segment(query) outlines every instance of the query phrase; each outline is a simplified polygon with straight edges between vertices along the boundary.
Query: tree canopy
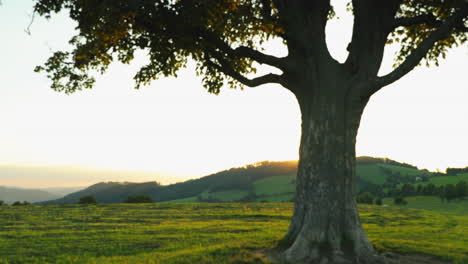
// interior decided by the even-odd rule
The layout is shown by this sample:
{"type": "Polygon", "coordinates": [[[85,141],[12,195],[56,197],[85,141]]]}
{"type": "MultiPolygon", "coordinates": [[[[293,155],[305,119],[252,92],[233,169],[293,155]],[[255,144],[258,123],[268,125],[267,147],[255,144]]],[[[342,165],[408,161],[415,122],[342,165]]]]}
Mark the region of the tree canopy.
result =
{"type": "MultiPolygon", "coordinates": [[[[137,88],[163,76],[176,76],[178,70],[187,64],[188,58],[196,61],[197,74],[203,75],[203,85],[212,93],[218,93],[225,82],[232,87],[248,86],[252,87],[267,83],[279,83],[285,86],[294,79],[297,63],[294,59],[297,51],[304,52],[303,45],[315,46],[317,51],[328,54],[323,36],[327,19],[331,19],[334,13],[329,1],[241,0],[199,0],[195,1],[157,0],[137,0],[133,1],[119,0],[37,0],[34,11],[46,17],[65,9],[70,12],[70,17],[78,23],[78,34],[69,41],[74,51],[58,51],[42,66],[37,67],[36,71],[45,71],[53,82],[52,89],[69,93],[94,86],[93,70],[104,74],[109,64],[116,60],[125,63],[131,63],[136,50],[143,50],[149,54],[150,62],[142,67],[134,77],[137,88]],[[272,38],[281,38],[288,48],[290,55],[280,58],[266,54],[260,48],[262,43],[272,38]],[[282,74],[271,73],[250,79],[249,74],[257,72],[254,62],[270,65],[281,70],[282,74]],[[311,20],[311,30],[295,27],[304,18],[311,20]],[[302,39],[308,33],[316,36],[302,39]]],[[[352,41],[348,47],[350,53],[345,65],[362,71],[364,67],[368,68],[367,74],[382,86],[389,84],[404,75],[420,63],[421,59],[437,64],[439,59],[445,57],[448,49],[465,43],[467,39],[466,20],[468,5],[464,0],[397,0],[387,1],[353,0],[349,5],[349,10],[354,13],[355,18],[352,41]],[[396,42],[402,47],[396,57],[396,69],[387,76],[376,77],[381,60],[383,46],[396,42]],[[370,17],[367,12],[376,12],[370,17]]]]}

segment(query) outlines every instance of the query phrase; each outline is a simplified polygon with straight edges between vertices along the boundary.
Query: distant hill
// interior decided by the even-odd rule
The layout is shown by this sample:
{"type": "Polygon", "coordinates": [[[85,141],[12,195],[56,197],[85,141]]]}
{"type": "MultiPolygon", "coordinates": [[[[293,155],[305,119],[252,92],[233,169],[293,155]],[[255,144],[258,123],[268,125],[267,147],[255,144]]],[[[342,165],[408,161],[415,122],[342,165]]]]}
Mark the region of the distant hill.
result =
{"type": "Polygon", "coordinates": [[[16,201],[27,201],[31,203],[36,202],[45,201],[62,197],[62,196],[41,190],[35,189],[23,189],[19,188],[7,187],[0,186],[0,200],[10,204],[16,201]]]}
{"type": "MultiPolygon", "coordinates": [[[[77,203],[80,197],[93,194],[100,203],[119,203],[124,201],[129,195],[144,194],[151,196],[155,202],[218,202],[241,201],[260,201],[283,202],[292,200],[294,196],[297,167],[297,161],[289,161],[275,162],[265,161],[241,167],[233,168],[209,175],[201,178],[164,186],[155,182],[137,183],[102,182],[66,196],[60,199],[50,201],[46,203],[77,203]]],[[[358,192],[370,192],[382,197],[385,190],[406,183],[415,184],[418,180],[423,179],[428,182],[433,178],[437,180],[433,173],[426,170],[420,170],[414,166],[385,158],[363,157],[357,157],[358,192]]]]}
{"type": "Polygon", "coordinates": [[[87,187],[50,187],[46,188],[43,188],[39,189],[59,196],[62,197],[71,193],[79,191],[86,188],[87,187]]]}

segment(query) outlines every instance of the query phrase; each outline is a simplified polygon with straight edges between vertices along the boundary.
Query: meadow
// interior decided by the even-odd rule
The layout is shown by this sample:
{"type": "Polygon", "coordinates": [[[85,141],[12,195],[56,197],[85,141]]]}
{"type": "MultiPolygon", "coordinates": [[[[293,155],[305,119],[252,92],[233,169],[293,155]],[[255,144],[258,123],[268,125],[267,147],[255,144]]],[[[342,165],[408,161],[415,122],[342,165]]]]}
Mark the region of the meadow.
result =
{"type": "Polygon", "coordinates": [[[451,213],[461,215],[468,215],[468,199],[462,200],[442,201],[439,197],[433,196],[414,196],[410,197],[405,197],[405,199],[408,203],[405,205],[395,205],[393,198],[383,198],[383,204],[390,207],[408,208],[429,210],[433,210],[437,211],[441,213],[451,213]]]}
{"type": "MultiPolygon", "coordinates": [[[[259,249],[274,248],[286,231],[292,212],[292,203],[156,203],[152,204],[56,205],[10,206],[0,207],[0,264],[36,263],[73,264],[83,263],[108,264],[139,263],[143,264],[172,263],[269,263],[255,252],[259,249]]],[[[364,227],[377,250],[384,252],[430,254],[440,259],[459,264],[468,262],[468,215],[461,215],[403,208],[394,208],[363,205],[359,208],[364,227]]]]}

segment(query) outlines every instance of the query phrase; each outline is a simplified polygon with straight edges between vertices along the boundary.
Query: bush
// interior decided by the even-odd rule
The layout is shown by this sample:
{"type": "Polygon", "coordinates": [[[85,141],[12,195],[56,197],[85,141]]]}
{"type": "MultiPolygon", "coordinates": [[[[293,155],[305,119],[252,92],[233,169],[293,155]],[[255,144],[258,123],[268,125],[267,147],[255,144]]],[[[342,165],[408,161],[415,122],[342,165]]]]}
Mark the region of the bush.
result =
{"type": "Polygon", "coordinates": [[[132,196],[128,196],[128,198],[123,202],[128,203],[153,203],[153,200],[150,196],[146,195],[134,195],[132,196]]]}
{"type": "Polygon", "coordinates": [[[16,201],[11,205],[16,206],[30,205],[30,203],[26,201],[22,202],[18,201],[16,201]]]}
{"type": "Polygon", "coordinates": [[[400,196],[398,196],[394,198],[394,204],[399,205],[406,205],[408,202],[403,198],[405,197],[400,196]]]}
{"type": "Polygon", "coordinates": [[[378,198],[375,200],[375,204],[381,206],[382,204],[382,198],[378,197],[380,198],[378,198]]]}
{"type": "Polygon", "coordinates": [[[5,202],[2,200],[0,200],[0,206],[5,205],[5,202]]]}
{"type": "Polygon", "coordinates": [[[358,203],[369,204],[373,204],[373,203],[375,196],[368,192],[364,192],[364,193],[359,194],[356,199],[357,204],[358,203]]]}
{"type": "Polygon", "coordinates": [[[90,195],[86,195],[88,196],[84,196],[79,199],[79,204],[97,204],[97,201],[95,197],[90,195]]]}

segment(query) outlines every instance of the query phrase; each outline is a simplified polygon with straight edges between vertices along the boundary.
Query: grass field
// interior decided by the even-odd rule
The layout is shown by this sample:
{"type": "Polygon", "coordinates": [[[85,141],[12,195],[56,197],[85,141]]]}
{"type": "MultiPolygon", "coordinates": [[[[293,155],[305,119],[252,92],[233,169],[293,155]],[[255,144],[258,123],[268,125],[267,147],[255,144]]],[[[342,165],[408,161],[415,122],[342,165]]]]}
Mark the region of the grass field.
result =
{"type": "Polygon", "coordinates": [[[468,173],[464,173],[466,174],[461,174],[454,176],[443,176],[431,177],[429,182],[434,184],[438,186],[439,185],[452,184],[456,184],[460,181],[464,181],[468,182],[468,173]]]}
{"type": "Polygon", "coordinates": [[[416,196],[412,197],[406,197],[405,200],[409,203],[406,205],[395,205],[393,202],[393,198],[387,198],[383,199],[383,203],[391,207],[412,208],[417,209],[432,210],[437,211],[443,213],[447,212],[449,213],[453,213],[461,215],[468,215],[468,200],[455,200],[450,202],[442,201],[439,197],[431,196],[416,196]]]}
{"type": "MultiPolygon", "coordinates": [[[[66,205],[0,207],[0,264],[44,263],[65,264],[92,263],[96,264],[169,263],[266,263],[259,259],[252,253],[254,249],[274,247],[287,229],[292,211],[292,203],[261,203],[181,204],[162,203],[158,204],[107,204],[94,206],[66,205]]],[[[406,252],[416,252],[433,255],[458,263],[468,263],[468,216],[445,214],[430,211],[370,206],[361,206],[360,211],[363,222],[370,239],[379,251],[406,252]]]]}

